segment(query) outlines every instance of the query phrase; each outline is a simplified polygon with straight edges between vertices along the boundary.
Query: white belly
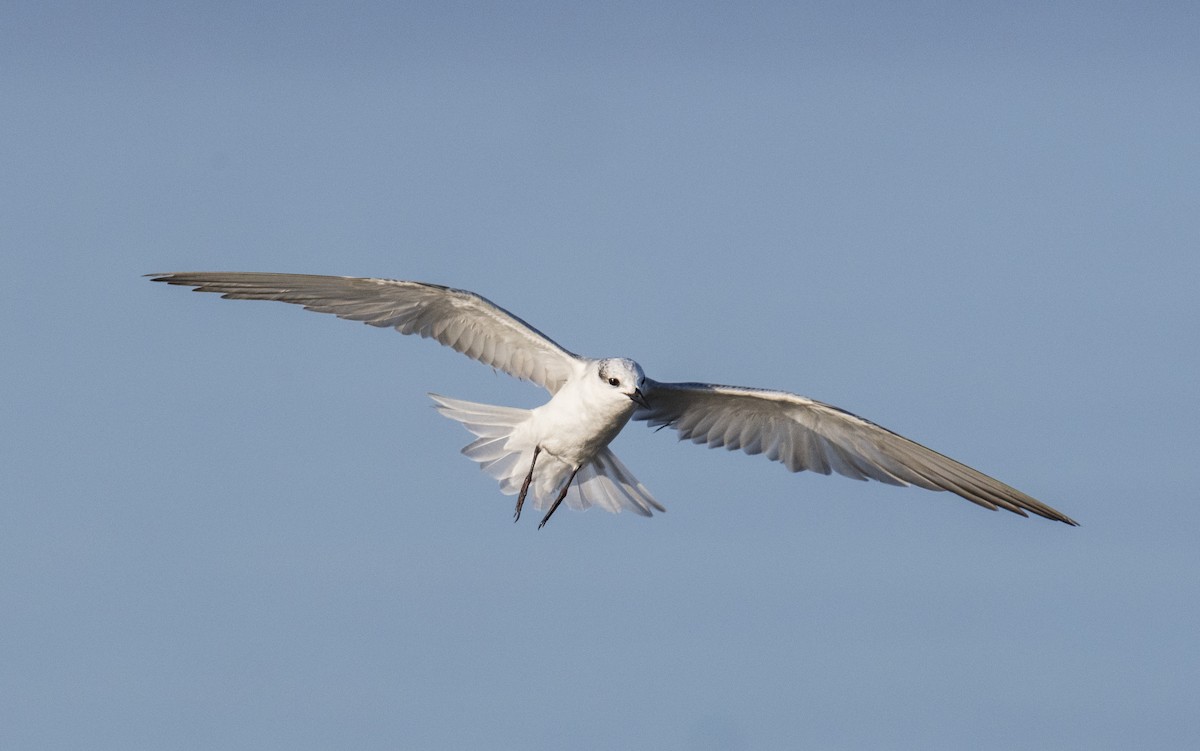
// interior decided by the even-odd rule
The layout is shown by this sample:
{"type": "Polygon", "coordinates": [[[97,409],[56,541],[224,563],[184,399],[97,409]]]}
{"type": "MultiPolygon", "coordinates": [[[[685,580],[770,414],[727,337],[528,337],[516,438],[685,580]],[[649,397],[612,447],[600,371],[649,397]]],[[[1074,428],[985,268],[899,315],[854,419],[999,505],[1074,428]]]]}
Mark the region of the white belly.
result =
{"type": "Polygon", "coordinates": [[[513,439],[532,446],[540,446],[542,450],[574,466],[583,466],[612,441],[628,422],[637,406],[624,395],[600,393],[599,397],[568,386],[559,392],[546,404],[531,411],[529,420],[513,432],[513,439]]]}

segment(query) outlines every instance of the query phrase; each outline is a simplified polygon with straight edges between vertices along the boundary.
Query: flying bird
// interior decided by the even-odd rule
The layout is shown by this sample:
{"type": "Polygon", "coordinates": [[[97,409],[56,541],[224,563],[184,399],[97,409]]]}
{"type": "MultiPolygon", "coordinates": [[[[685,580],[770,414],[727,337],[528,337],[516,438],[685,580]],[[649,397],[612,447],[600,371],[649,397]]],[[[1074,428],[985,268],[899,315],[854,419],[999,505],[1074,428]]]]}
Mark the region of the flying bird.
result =
{"type": "Polygon", "coordinates": [[[539,530],[563,503],[580,510],[596,506],[614,513],[627,509],[646,517],[665,510],[608,447],[631,419],[656,428],[672,427],[683,441],[763,455],[795,472],[805,470],[953,493],[984,508],[1036,515],[1075,526],[1076,521],[1038,500],[950,458],[842,409],[785,391],[696,383],[665,383],[647,377],[638,363],[625,357],[594,359],[571,353],[526,322],[476,293],[428,283],[383,279],[271,273],[199,272],[149,275],[153,280],[219,294],[226,299],[271,300],[297,304],[310,310],[433,339],[491,367],[546,388],[552,397],[545,404],[530,410],[476,403],[430,394],[438,411],[477,437],[461,451],[499,482],[502,493],[516,496],[515,521],[530,494],[537,509],[546,509],[539,530]]]}

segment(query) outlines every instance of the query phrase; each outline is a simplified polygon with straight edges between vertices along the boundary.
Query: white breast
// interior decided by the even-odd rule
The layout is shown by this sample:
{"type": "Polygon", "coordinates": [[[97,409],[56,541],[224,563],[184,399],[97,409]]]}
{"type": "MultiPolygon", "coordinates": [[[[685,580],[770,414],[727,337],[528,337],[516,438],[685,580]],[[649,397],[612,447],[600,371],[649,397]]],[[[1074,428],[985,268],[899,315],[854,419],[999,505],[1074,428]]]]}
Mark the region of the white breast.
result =
{"type": "Polygon", "coordinates": [[[580,466],[586,464],[602,449],[608,445],[628,422],[636,406],[628,397],[594,377],[569,380],[545,405],[533,410],[529,420],[523,428],[529,432],[521,438],[535,442],[545,451],[573,465],[580,466]]]}

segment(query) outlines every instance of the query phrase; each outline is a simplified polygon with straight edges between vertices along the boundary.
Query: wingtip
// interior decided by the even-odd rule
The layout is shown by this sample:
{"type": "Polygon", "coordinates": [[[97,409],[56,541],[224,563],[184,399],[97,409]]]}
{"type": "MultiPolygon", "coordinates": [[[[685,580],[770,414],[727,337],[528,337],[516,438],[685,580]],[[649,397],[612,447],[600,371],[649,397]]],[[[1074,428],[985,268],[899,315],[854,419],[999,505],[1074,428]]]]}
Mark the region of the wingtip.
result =
{"type": "Polygon", "coordinates": [[[1077,521],[1066,515],[1053,509],[1048,509],[1048,513],[1037,510],[1033,510],[1037,515],[1048,520],[1060,522],[1073,527],[1077,527],[1081,526],[1077,521]]]}
{"type": "Polygon", "coordinates": [[[179,272],[167,272],[163,273],[158,273],[144,274],[143,277],[148,279],[153,282],[159,282],[171,284],[188,284],[190,283],[180,281],[178,277],[185,276],[179,272]]]}

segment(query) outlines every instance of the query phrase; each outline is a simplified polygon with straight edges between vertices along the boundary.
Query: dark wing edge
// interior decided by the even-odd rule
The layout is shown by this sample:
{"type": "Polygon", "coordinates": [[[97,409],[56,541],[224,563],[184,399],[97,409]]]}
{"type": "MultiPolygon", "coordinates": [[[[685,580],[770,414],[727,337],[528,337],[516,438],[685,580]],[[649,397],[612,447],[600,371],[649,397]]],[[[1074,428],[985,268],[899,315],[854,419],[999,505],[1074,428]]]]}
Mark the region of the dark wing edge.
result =
{"type": "Polygon", "coordinates": [[[324,313],[435,340],[471,358],[523,380],[531,381],[554,393],[568,380],[579,358],[518,317],[476,293],[433,284],[386,279],[255,272],[184,272],[146,275],[153,281],[192,287],[194,291],[216,293],[225,299],[278,301],[300,305],[307,310],[324,313]]]}
{"type": "Polygon", "coordinates": [[[895,485],[913,485],[935,491],[948,491],[992,511],[1001,508],[1023,516],[1033,514],[1078,527],[1078,522],[1042,502],[968,466],[847,411],[788,392],[699,383],[662,383],[646,379],[645,394],[651,408],[639,408],[631,419],[644,421],[652,428],[670,427],[677,431],[680,440],[763,455],[795,472],[809,470],[825,474],[833,472],[859,480],[874,480],[895,485]]]}

